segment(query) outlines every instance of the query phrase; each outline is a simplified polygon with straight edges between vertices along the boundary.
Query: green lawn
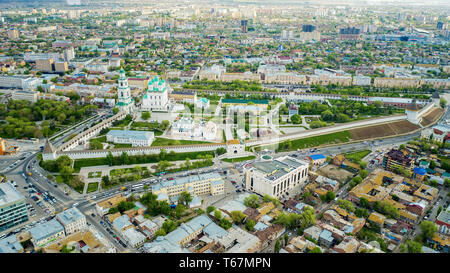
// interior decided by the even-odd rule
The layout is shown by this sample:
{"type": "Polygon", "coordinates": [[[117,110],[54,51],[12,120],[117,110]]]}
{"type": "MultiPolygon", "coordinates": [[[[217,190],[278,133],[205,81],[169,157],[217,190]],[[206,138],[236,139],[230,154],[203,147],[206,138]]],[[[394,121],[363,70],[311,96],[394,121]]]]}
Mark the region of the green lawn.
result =
{"type": "Polygon", "coordinates": [[[99,137],[90,139],[90,142],[94,142],[94,141],[103,143],[107,141],[106,139],[106,135],[99,137]]]}
{"type": "Polygon", "coordinates": [[[294,140],[286,141],[276,144],[269,145],[255,148],[256,150],[273,149],[279,151],[289,151],[319,146],[321,145],[342,143],[349,142],[351,137],[349,131],[338,132],[329,134],[294,140]]]}
{"type": "Polygon", "coordinates": [[[254,159],[256,157],[254,156],[249,156],[245,157],[241,157],[229,159],[230,158],[221,159],[222,161],[232,163],[236,162],[240,162],[254,159]]]}
{"type": "Polygon", "coordinates": [[[151,146],[165,146],[180,145],[184,145],[199,144],[212,143],[210,142],[201,141],[185,140],[176,140],[158,137],[156,137],[151,146]]]}
{"type": "Polygon", "coordinates": [[[126,144],[116,143],[112,143],[114,146],[114,148],[131,148],[132,146],[132,144],[126,144]]]}
{"type": "Polygon", "coordinates": [[[355,163],[359,163],[364,157],[371,153],[371,151],[369,150],[360,150],[362,151],[351,152],[345,153],[344,156],[350,161],[355,163]]]}
{"type": "MultiPolygon", "coordinates": [[[[203,152],[197,152],[175,153],[168,153],[164,159],[168,161],[177,161],[184,160],[187,158],[191,159],[196,159],[200,156],[210,155],[214,157],[215,153],[214,151],[207,151],[203,152]]],[[[108,165],[108,162],[105,156],[102,158],[96,158],[76,159],[74,162],[74,166],[75,172],[79,172],[82,167],[98,166],[103,165],[108,165]]],[[[129,156],[130,160],[130,164],[139,164],[152,163],[156,163],[160,161],[158,155],[147,155],[145,156],[129,156]]]]}
{"type": "Polygon", "coordinates": [[[100,183],[96,182],[94,183],[90,183],[88,184],[87,193],[89,193],[94,192],[98,190],[98,184],[100,183]]]}
{"type": "Polygon", "coordinates": [[[97,178],[101,177],[101,172],[89,172],[88,174],[88,178],[97,178]]]}

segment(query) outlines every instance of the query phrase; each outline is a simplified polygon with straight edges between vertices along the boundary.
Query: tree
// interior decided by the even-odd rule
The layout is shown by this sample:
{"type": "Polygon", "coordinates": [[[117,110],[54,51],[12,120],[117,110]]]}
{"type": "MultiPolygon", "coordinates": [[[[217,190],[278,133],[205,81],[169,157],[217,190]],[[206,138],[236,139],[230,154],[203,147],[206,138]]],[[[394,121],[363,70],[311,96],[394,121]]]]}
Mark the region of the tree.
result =
{"type": "Polygon", "coordinates": [[[350,212],[350,213],[355,211],[355,209],[353,203],[347,200],[341,199],[337,201],[337,205],[341,208],[342,208],[347,211],[350,212]]]}
{"type": "Polygon", "coordinates": [[[358,217],[367,218],[369,215],[369,213],[367,209],[360,208],[356,208],[355,213],[356,216],[358,217]]]}
{"type": "Polygon", "coordinates": [[[280,244],[279,240],[277,240],[274,247],[274,252],[277,253],[279,252],[280,248],[280,244]]]}
{"type": "Polygon", "coordinates": [[[148,120],[151,116],[150,112],[148,111],[144,111],[143,113],[142,111],[141,118],[144,120],[148,120]]]}
{"type": "Polygon", "coordinates": [[[209,214],[214,211],[215,211],[215,207],[213,206],[208,206],[206,210],[208,214],[209,214]]]}
{"type": "Polygon", "coordinates": [[[328,191],[326,194],[326,199],[329,201],[334,200],[336,197],[333,191],[328,191]]]}
{"type": "Polygon", "coordinates": [[[164,161],[159,161],[156,167],[157,172],[162,172],[166,171],[168,167],[172,166],[172,164],[170,162],[166,161],[162,160],[164,161]]]}
{"type": "Polygon", "coordinates": [[[226,230],[229,230],[227,229],[231,228],[232,224],[231,222],[224,218],[221,218],[219,224],[220,226],[226,230]]]}
{"type": "Polygon", "coordinates": [[[367,167],[368,163],[365,161],[361,161],[359,164],[361,168],[361,169],[365,169],[367,167]]]}
{"type": "Polygon", "coordinates": [[[60,171],[60,174],[64,181],[64,182],[68,182],[70,179],[74,171],[74,169],[72,167],[68,166],[63,166],[60,171]]]}
{"type": "Polygon", "coordinates": [[[255,224],[256,224],[254,220],[250,219],[247,219],[245,224],[245,228],[249,231],[253,231],[255,224]]]}
{"type": "Polygon", "coordinates": [[[318,247],[316,247],[312,249],[309,253],[322,253],[321,249],[318,247]]]}
{"type": "Polygon", "coordinates": [[[129,157],[127,153],[126,152],[122,152],[121,156],[121,160],[123,165],[128,165],[129,163],[129,157]]]}
{"type": "Polygon", "coordinates": [[[109,166],[113,166],[114,164],[114,158],[111,152],[108,152],[107,157],[106,155],[106,159],[107,161],[109,166]]]}
{"type": "Polygon", "coordinates": [[[179,203],[183,204],[187,207],[190,205],[188,204],[192,201],[192,197],[189,192],[184,191],[180,194],[178,201],[179,203]]]}
{"type": "Polygon", "coordinates": [[[361,206],[365,208],[369,208],[371,207],[369,202],[366,198],[362,197],[360,198],[360,202],[359,202],[361,206]]]}
{"type": "Polygon", "coordinates": [[[112,109],[112,111],[114,115],[118,113],[119,112],[119,108],[115,107],[112,109]]]}
{"type": "Polygon", "coordinates": [[[426,241],[428,239],[432,239],[438,229],[434,223],[429,221],[424,221],[418,226],[420,226],[421,232],[421,236],[423,240],[424,241],[426,241]]]}
{"type": "Polygon", "coordinates": [[[215,210],[214,215],[215,219],[218,220],[222,218],[222,214],[220,210],[215,210]]]}
{"type": "Polygon", "coordinates": [[[410,240],[407,240],[405,245],[403,244],[400,245],[400,252],[407,253],[422,253],[422,244],[419,242],[414,241],[410,240]]]}
{"type": "Polygon", "coordinates": [[[245,216],[241,211],[235,210],[230,213],[232,220],[237,224],[238,224],[242,223],[245,218],[245,216]]]}
{"type": "Polygon", "coordinates": [[[368,176],[368,171],[366,170],[361,170],[359,174],[363,180],[365,178],[368,176]]]}
{"type": "Polygon", "coordinates": [[[162,227],[166,233],[166,234],[171,232],[176,229],[177,225],[172,221],[171,220],[167,220],[163,223],[162,227]]]}
{"type": "Polygon", "coordinates": [[[185,212],[186,208],[183,204],[178,204],[175,209],[175,213],[177,218],[180,218],[183,214],[185,212]]]}
{"type": "Polygon", "coordinates": [[[301,124],[302,122],[301,116],[297,114],[293,114],[295,115],[292,115],[290,119],[291,119],[292,123],[297,124],[301,124]]]}
{"type": "Polygon", "coordinates": [[[447,101],[443,98],[441,98],[440,101],[440,105],[442,108],[446,108],[445,107],[447,103],[447,101]]]}
{"type": "Polygon", "coordinates": [[[163,149],[160,149],[159,158],[160,160],[164,160],[166,158],[167,154],[167,150],[163,149]]]}
{"type": "Polygon", "coordinates": [[[221,147],[222,148],[217,148],[216,150],[216,154],[219,155],[225,154],[227,152],[225,148],[221,147]]]}
{"type": "Polygon", "coordinates": [[[252,194],[244,199],[244,204],[248,207],[254,208],[258,208],[259,206],[260,199],[259,198],[256,194],[252,194]]]}
{"type": "Polygon", "coordinates": [[[162,228],[161,228],[157,230],[154,235],[154,239],[155,239],[160,236],[165,236],[166,234],[165,230],[162,228]]]}

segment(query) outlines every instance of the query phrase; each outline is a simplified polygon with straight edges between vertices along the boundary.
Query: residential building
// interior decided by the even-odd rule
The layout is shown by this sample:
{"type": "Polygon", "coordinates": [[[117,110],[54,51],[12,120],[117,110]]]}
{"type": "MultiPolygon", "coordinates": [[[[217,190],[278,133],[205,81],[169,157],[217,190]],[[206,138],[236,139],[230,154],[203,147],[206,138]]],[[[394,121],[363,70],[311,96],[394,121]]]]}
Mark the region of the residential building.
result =
{"type": "Polygon", "coordinates": [[[2,231],[18,225],[22,223],[27,222],[29,218],[27,209],[26,204],[25,197],[19,192],[15,189],[9,181],[5,183],[0,183],[0,231],[2,231]]]}
{"type": "Polygon", "coordinates": [[[65,236],[64,227],[59,223],[57,219],[54,219],[47,222],[37,225],[29,230],[31,236],[31,240],[33,244],[37,249],[62,238],[65,236]]]}
{"type": "Polygon", "coordinates": [[[132,144],[133,147],[138,146],[150,146],[154,140],[154,132],[145,131],[123,130],[110,130],[106,136],[106,141],[121,144],[132,144]]]}
{"type": "Polygon", "coordinates": [[[117,195],[112,197],[108,199],[103,201],[96,204],[96,210],[99,215],[102,216],[108,213],[109,209],[113,207],[116,207],[120,202],[125,201],[126,201],[127,198],[121,194],[119,194],[117,195]]]}
{"type": "Polygon", "coordinates": [[[36,103],[38,99],[38,92],[21,90],[19,90],[13,92],[11,98],[14,100],[24,100],[28,101],[32,103],[36,103]]]}
{"type": "Polygon", "coordinates": [[[43,72],[51,72],[55,70],[53,68],[54,62],[53,58],[49,58],[47,59],[37,59],[36,62],[36,69],[43,72]]]}
{"type": "Polygon", "coordinates": [[[302,185],[306,180],[308,176],[309,163],[288,156],[284,156],[270,161],[263,160],[252,163],[245,166],[245,186],[247,190],[253,191],[263,195],[267,194],[272,197],[280,197],[288,192],[298,185],[302,185]]]}
{"type": "Polygon", "coordinates": [[[348,28],[343,28],[339,30],[339,39],[342,40],[360,40],[361,38],[361,33],[360,29],[353,27],[346,27],[348,28]]]}
{"type": "Polygon", "coordinates": [[[67,235],[78,232],[85,229],[87,227],[86,218],[84,214],[79,211],[76,207],[75,207],[68,209],[57,214],[56,219],[63,225],[65,232],[66,236],[67,235]]]}
{"type": "Polygon", "coordinates": [[[115,230],[120,233],[123,233],[125,230],[130,229],[134,227],[130,221],[129,216],[126,214],[124,214],[116,218],[112,221],[112,225],[115,230]]]}
{"type": "Polygon", "coordinates": [[[309,161],[314,165],[321,165],[325,163],[326,161],[326,157],[322,154],[314,154],[316,155],[312,155],[308,156],[309,161]]]}
{"type": "Polygon", "coordinates": [[[394,149],[392,149],[384,155],[382,165],[385,169],[386,170],[391,171],[395,169],[393,168],[399,167],[403,167],[403,168],[412,172],[414,167],[413,160],[406,152],[394,149]]]}
{"type": "Polygon", "coordinates": [[[146,239],[148,239],[144,235],[133,228],[128,228],[130,229],[127,229],[121,233],[124,238],[132,247],[137,248],[145,243],[146,239]]]}

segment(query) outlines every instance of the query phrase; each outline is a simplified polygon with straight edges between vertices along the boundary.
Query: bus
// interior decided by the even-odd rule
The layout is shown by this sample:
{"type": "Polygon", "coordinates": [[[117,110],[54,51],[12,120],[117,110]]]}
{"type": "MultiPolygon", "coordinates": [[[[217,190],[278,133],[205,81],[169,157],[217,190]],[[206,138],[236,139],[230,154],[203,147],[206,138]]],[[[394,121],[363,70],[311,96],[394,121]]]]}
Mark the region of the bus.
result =
{"type": "Polygon", "coordinates": [[[140,188],[144,186],[141,182],[140,184],[133,185],[132,188],[133,189],[135,189],[140,188]]]}
{"type": "Polygon", "coordinates": [[[127,188],[126,187],[122,187],[121,186],[120,191],[126,191],[127,188]]]}

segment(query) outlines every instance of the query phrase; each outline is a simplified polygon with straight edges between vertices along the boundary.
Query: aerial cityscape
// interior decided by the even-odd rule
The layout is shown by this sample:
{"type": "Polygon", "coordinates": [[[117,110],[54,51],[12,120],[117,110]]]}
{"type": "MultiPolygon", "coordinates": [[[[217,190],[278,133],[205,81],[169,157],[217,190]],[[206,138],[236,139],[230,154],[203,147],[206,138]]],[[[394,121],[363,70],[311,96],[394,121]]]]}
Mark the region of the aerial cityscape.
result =
{"type": "Polygon", "coordinates": [[[450,2],[442,0],[429,1],[355,0],[252,0],[179,0],[175,1],[135,0],[30,0],[0,1],[0,253],[261,253],[450,253],[450,223],[450,2]]]}

